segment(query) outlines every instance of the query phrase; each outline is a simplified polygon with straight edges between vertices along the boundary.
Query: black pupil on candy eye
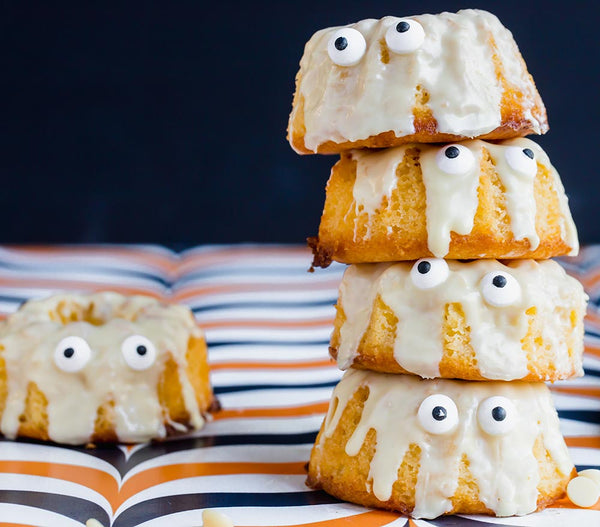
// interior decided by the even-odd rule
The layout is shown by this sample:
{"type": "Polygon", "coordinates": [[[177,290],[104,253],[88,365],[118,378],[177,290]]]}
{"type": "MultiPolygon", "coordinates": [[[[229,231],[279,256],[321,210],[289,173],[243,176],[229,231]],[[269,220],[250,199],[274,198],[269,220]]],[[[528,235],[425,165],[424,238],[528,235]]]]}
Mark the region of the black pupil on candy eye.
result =
{"type": "Polygon", "coordinates": [[[417,269],[420,274],[425,274],[429,272],[431,268],[431,263],[427,261],[423,261],[418,264],[417,269]]]}
{"type": "Polygon", "coordinates": [[[524,148],[526,149],[523,149],[523,152],[528,158],[533,159],[534,159],[534,154],[532,150],[528,148],[524,148]]]}
{"type": "Polygon", "coordinates": [[[492,416],[495,421],[503,421],[506,417],[506,411],[503,407],[499,406],[496,407],[492,409],[492,416]]]}
{"type": "Polygon", "coordinates": [[[495,287],[501,288],[505,287],[507,283],[507,279],[503,276],[502,275],[498,275],[494,277],[492,282],[495,287]]]}
{"type": "Polygon", "coordinates": [[[73,348],[69,347],[70,348],[66,348],[63,352],[63,355],[67,358],[71,358],[74,354],[75,352],[73,348]]]}
{"type": "Polygon", "coordinates": [[[445,408],[441,406],[437,406],[433,408],[432,412],[432,416],[436,421],[440,421],[444,420],[447,416],[447,412],[445,408]]]}
{"type": "Polygon", "coordinates": [[[142,345],[138,345],[140,346],[137,346],[136,350],[138,354],[138,355],[142,356],[146,354],[147,350],[146,346],[142,345]]]}
{"type": "Polygon", "coordinates": [[[341,36],[336,39],[334,44],[337,50],[342,51],[347,48],[348,44],[348,42],[346,38],[341,36]]]}
{"type": "Polygon", "coordinates": [[[445,151],[445,156],[448,158],[453,159],[457,157],[458,157],[459,153],[460,153],[458,148],[454,146],[449,146],[445,151]]]}
{"type": "Polygon", "coordinates": [[[397,32],[402,33],[403,33],[409,30],[410,29],[410,25],[409,23],[405,21],[402,21],[398,23],[396,27],[397,32]]]}

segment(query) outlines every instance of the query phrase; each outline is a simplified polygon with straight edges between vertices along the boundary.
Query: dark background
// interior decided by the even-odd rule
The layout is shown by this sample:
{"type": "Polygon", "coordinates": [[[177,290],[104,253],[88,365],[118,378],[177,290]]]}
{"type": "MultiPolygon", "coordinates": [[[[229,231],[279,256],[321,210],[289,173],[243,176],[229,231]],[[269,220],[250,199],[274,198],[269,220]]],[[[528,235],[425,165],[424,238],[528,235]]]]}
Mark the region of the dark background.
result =
{"type": "Polygon", "coordinates": [[[416,3],[366,0],[325,2],[128,2],[124,3],[4,2],[0,19],[0,92],[2,103],[0,242],[155,242],[178,246],[215,242],[300,242],[316,232],[324,198],[324,187],[335,156],[297,156],[284,139],[296,73],[305,42],[320,28],[389,15],[403,16],[475,6],[493,11],[513,33],[548,109],[551,132],[539,140],[562,175],[583,243],[600,242],[600,225],[597,220],[599,177],[597,173],[599,107],[598,100],[599,59],[598,30],[600,9],[593,2],[507,1],[424,1],[416,3]]]}

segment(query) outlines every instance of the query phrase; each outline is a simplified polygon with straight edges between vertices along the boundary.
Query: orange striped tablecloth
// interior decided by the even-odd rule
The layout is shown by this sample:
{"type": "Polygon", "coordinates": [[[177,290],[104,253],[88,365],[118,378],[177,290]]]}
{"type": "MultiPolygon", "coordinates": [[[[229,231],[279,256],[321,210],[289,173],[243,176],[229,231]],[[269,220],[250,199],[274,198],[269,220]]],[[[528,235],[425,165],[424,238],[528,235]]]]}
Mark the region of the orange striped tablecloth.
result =
{"type": "MultiPolygon", "coordinates": [[[[373,511],[339,501],[322,492],[305,488],[305,463],[328,404],[332,389],[342,375],[328,357],[328,345],[342,265],[307,273],[311,257],[303,247],[239,246],[204,246],[178,253],[156,246],[121,246],[0,248],[0,316],[13,312],[24,300],[64,291],[115,290],[124,293],[141,293],[188,305],[207,334],[213,384],[224,409],[201,432],[164,443],[85,449],[22,441],[0,440],[0,526],[81,526],[91,517],[114,527],[199,526],[204,508],[219,508],[239,526],[403,526],[498,525],[545,526],[574,525],[580,527],[600,525],[600,503],[592,509],[577,509],[565,499],[546,511],[520,518],[454,517],[414,522],[394,513],[373,511]]],[[[552,388],[566,440],[577,468],[600,466],[600,246],[586,248],[578,258],[562,261],[568,271],[582,281],[591,297],[586,330],[585,377],[555,384],[552,388]]]]}

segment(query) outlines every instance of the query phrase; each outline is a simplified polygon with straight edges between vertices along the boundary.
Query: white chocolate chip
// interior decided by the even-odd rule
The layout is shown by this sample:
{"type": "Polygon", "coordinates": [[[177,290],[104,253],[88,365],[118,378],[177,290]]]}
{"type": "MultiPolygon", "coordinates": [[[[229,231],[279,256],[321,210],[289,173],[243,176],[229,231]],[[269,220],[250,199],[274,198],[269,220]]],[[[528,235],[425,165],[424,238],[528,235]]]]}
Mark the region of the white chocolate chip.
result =
{"type": "Polygon", "coordinates": [[[97,520],[93,518],[91,518],[86,521],[86,527],[103,527],[103,525],[97,520]]]}
{"type": "Polygon", "coordinates": [[[578,476],[570,481],[567,487],[567,494],[570,500],[577,506],[586,508],[594,505],[600,497],[600,487],[592,478],[578,476]]]}
{"type": "Polygon", "coordinates": [[[578,476],[585,477],[594,480],[600,487],[600,470],[596,469],[588,469],[578,472],[578,476]]]}
{"type": "Polygon", "coordinates": [[[224,514],[214,510],[210,509],[205,509],[202,514],[203,523],[203,527],[234,527],[232,520],[224,514]]]}

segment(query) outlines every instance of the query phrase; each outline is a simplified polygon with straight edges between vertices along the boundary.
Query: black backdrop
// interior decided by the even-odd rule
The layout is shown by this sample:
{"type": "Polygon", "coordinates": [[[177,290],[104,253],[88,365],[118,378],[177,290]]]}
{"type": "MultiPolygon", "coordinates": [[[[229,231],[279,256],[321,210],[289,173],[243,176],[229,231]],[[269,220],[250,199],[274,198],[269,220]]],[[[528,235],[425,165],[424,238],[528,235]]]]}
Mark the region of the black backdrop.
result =
{"type": "Polygon", "coordinates": [[[293,80],[305,42],[316,29],[389,14],[400,16],[477,6],[494,12],[514,34],[548,109],[551,131],[539,141],[561,173],[583,243],[600,242],[600,225],[597,220],[599,178],[597,168],[599,51],[597,34],[599,10],[593,2],[515,1],[418,1],[339,1],[331,2],[129,2],[123,3],[3,2],[0,24],[0,48],[2,113],[0,214],[1,242],[156,242],[179,246],[213,242],[301,242],[316,231],[324,198],[324,188],[334,156],[296,156],[284,139],[293,90],[293,80]]]}

